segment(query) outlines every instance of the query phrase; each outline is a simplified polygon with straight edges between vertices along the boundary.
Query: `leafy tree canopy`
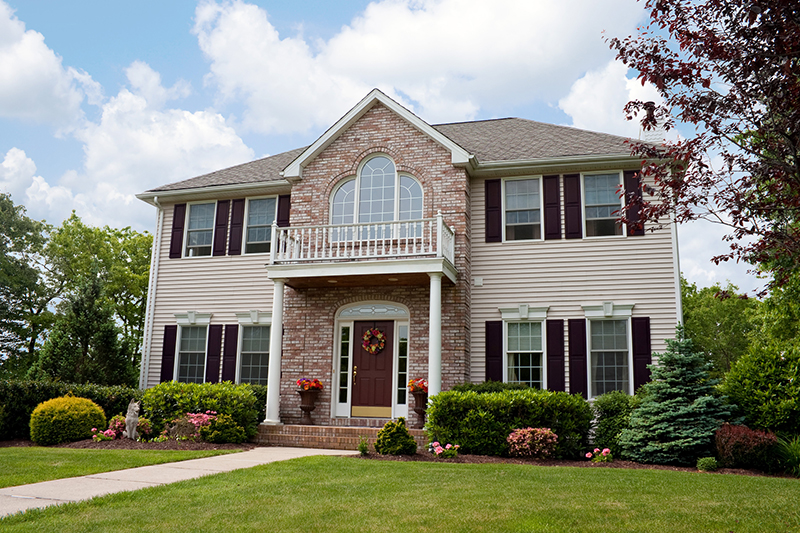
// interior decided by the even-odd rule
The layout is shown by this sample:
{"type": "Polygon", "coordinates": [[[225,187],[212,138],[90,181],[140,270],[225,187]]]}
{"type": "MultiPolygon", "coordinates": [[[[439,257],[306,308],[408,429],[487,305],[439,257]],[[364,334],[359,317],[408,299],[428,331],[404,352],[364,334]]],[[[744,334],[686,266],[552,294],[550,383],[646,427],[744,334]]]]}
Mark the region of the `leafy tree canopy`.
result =
{"type": "Polygon", "coordinates": [[[633,143],[632,152],[648,160],[641,171],[656,183],[650,200],[631,199],[631,205],[641,203],[641,216],[654,222],[674,213],[678,222],[703,218],[729,226],[730,253],[713,258],[717,262],[730,259],[744,260],[771,271],[776,285],[784,284],[800,266],[800,4],[795,0],[645,0],[651,22],[634,37],[609,39],[610,44],[624,64],[638,71],[640,80],[655,85],[664,103],[630,101],[626,107],[628,118],[639,117],[645,130],[664,124],[669,130],[676,120],[696,127],[694,136],[658,146],[642,142],[633,143]]]}

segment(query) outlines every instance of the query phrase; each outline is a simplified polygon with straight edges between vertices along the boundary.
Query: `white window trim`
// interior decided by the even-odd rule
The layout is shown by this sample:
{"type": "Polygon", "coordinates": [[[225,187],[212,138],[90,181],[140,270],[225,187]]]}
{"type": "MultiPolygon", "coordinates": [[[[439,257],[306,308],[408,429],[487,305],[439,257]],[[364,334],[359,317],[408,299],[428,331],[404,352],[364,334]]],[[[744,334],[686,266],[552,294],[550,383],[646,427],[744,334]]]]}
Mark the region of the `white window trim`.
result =
{"type": "Polygon", "coordinates": [[[258,310],[249,310],[251,311],[235,313],[239,325],[237,333],[237,349],[235,367],[235,383],[239,385],[241,376],[240,375],[244,327],[251,326],[270,326],[270,335],[272,326],[272,313],[258,310]]]}
{"type": "Polygon", "coordinates": [[[214,256],[214,243],[216,227],[216,218],[218,206],[218,202],[216,200],[212,201],[204,201],[188,202],[186,205],[186,210],[184,224],[182,251],[182,258],[190,259],[207,258],[214,256]],[[190,214],[192,205],[203,205],[206,204],[214,204],[214,214],[212,218],[212,223],[211,230],[212,234],[211,245],[211,254],[205,256],[201,255],[195,256],[189,256],[188,251],[189,221],[190,214]]]}
{"type": "Polygon", "coordinates": [[[544,219],[544,206],[543,175],[532,175],[528,176],[522,176],[511,178],[502,178],[501,197],[502,227],[502,242],[515,243],[526,243],[543,241],[545,236],[544,219]],[[533,178],[539,182],[539,188],[540,238],[536,239],[526,239],[506,240],[506,182],[510,181],[527,180],[532,180],[533,178]]]}
{"type": "MultiPolygon", "coordinates": [[[[247,240],[250,204],[251,200],[256,200],[274,198],[275,200],[275,212],[273,220],[271,221],[269,225],[273,225],[277,221],[278,209],[278,195],[266,195],[262,196],[250,197],[246,198],[244,215],[241,248],[241,255],[269,255],[270,251],[264,252],[247,252],[247,240]]],[[[272,247],[272,241],[269,246],[272,247]]]]}
{"type": "MultiPolygon", "coordinates": [[[[618,184],[624,188],[624,180],[623,171],[617,171],[611,170],[604,172],[595,171],[591,172],[581,173],[581,212],[582,238],[587,239],[617,239],[627,237],[627,224],[621,224],[622,228],[622,235],[586,236],[586,204],[585,181],[585,177],[596,175],[607,175],[616,173],[620,176],[618,184]]],[[[620,205],[620,214],[625,205],[623,200],[624,196],[619,199],[620,205]]]]}
{"type": "Polygon", "coordinates": [[[549,306],[543,307],[539,307],[528,304],[519,304],[515,307],[505,308],[498,308],[501,314],[503,321],[503,383],[508,382],[508,323],[514,323],[537,322],[541,324],[542,342],[542,381],[541,390],[547,390],[547,370],[546,331],[545,322],[549,306]]]}
{"type": "Polygon", "coordinates": [[[592,400],[597,397],[592,395],[591,354],[591,322],[605,320],[626,320],[626,329],[628,360],[628,390],[624,392],[630,395],[634,394],[633,387],[634,380],[633,372],[632,333],[631,320],[634,304],[615,304],[614,302],[606,301],[599,305],[587,305],[583,306],[586,321],[587,389],[588,400],[592,400]]]}
{"type": "MultiPolygon", "coordinates": [[[[425,208],[425,192],[421,182],[418,178],[407,172],[398,171],[396,160],[387,154],[379,152],[372,154],[361,161],[357,168],[356,174],[349,176],[340,180],[331,192],[329,200],[329,219],[332,224],[333,205],[334,199],[336,194],[344,184],[351,180],[355,182],[354,187],[354,205],[353,220],[352,224],[360,224],[359,219],[360,187],[360,178],[363,167],[372,159],[379,157],[384,157],[390,160],[393,164],[395,169],[394,190],[394,210],[393,221],[399,221],[400,197],[400,180],[401,176],[409,177],[419,184],[422,192],[422,211],[420,219],[424,218],[425,208]]],[[[377,222],[363,224],[383,224],[377,222]]]]}
{"type": "Polygon", "coordinates": [[[204,351],[203,382],[205,382],[206,366],[207,366],[209,331],[208,327],[211,321],[212,313],[202,313],[192,310],[181,313],[174,313],[178,327],[175,351],[176,356],[174,364],[173,375],[177,382],[179,375],[179,368],[181,348],[182,331],[183,327],[200,326],[206,327],[206,335],[204,351]]]}

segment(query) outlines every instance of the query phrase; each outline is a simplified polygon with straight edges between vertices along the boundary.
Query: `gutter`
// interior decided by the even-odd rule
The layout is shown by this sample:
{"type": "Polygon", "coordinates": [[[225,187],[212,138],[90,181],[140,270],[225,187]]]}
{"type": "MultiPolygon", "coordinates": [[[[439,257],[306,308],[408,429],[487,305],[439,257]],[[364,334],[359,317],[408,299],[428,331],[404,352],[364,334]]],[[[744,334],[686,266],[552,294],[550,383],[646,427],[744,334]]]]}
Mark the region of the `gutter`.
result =
{"type": "Polygon", "coordinates": [[[152,204],[157,206],[156,227],[151,255],[151,260],[147,295],[147,299],[145,321],[145,330],[143,334],[142,357],[140,364],[139,389],[143,390],[146,388],[149,369],[153,334],[154,312],[155,298],[163,229],[164,210],[158,200],[158,196],[154,196],[152,204]]]}
{"type": "Polygon", "coordinates": [[[135,195],[135,197],[159,208],[158,199],[171,202],[179,200],[184,197],[188,198],[199,199],[209,198],[218,199],[221,193],[242,194],[246,194],[255,190],[266,191],[288,189],[292,186],[289,181],[284,179],[266,182],[246,183],[223,185],[219,185],[164,191],[148,191],[135,195]]]}

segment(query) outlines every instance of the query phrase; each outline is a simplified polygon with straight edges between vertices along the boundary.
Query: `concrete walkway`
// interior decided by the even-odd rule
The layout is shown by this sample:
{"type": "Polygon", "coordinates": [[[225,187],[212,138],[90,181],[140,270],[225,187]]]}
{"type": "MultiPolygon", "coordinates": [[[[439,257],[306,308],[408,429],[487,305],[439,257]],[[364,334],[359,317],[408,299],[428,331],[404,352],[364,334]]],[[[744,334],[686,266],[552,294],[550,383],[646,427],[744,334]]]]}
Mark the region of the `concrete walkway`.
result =
{"type": "Polygon", "coordinates": [[[318,455],[347,455],[359,453],[354,451],[279,447],[257,447],[248,451],[217,456],[88,475],[0,489],[0,517],[34,508],[41,508],[68,502],[75,502],[113,493],[135,490],[250,467],[293,458],[318,455]]]}

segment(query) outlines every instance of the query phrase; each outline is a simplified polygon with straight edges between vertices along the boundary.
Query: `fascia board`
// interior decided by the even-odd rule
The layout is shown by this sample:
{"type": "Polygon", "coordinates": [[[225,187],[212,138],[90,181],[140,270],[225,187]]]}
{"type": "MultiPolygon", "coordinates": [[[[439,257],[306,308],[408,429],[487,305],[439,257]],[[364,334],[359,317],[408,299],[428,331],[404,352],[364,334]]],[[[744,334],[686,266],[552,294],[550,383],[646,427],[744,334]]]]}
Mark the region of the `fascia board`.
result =
{"type": "Polygon", "coordinates": [[[156,207],[155,198],[159,201],[177,202],[183,200],[189,201],[193,200],[212,199],[239,194],[251,195],[256,193],[271,194],[290,190],[291,184],[286,180],[275,180],[267,182],[221,185],[215,185],[185,189],[162,191],[149,191],[135,195],[139,199],[156,207]]]}
{"type": "Polygon", "coordinates": [[[477,161],[473,167],[469,168],[470,176],[479,177],[523,173],[545,174],[549,172],[573,171],[577,172],[590,168],[595,169],[599,166],[603,166],[626,169],[631,168],[638,168],[641,164],[641,158],[633,157],[627,154],[609,154],[596,156],[571,156],[524,160],[483,162],[477,161]]]}

